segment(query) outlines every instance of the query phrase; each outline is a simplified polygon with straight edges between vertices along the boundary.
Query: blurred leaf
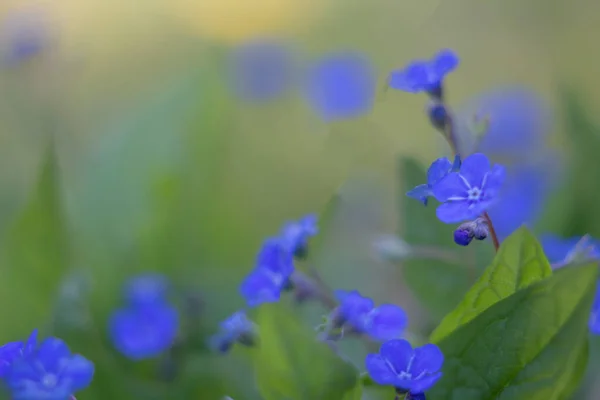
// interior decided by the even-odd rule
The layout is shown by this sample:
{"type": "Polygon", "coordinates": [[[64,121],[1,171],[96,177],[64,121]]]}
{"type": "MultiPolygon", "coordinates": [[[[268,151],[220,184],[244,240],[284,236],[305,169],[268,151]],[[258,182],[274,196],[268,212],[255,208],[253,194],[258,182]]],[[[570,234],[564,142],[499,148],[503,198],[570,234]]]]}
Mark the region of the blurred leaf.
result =
{"type": "Polygon", "coordinates": [[[422,248],[429,247],[435,249],[436,254],[446,255],[449,261],[421,257],[404,261],[402,270],[405,279],[414,294],[425,306],[429,308],[436,319],[442,317],[455,307],[469,287],[469,274],[467,268],[459,264],[461,260],[455,252],[456,246],[452,239],[455,226],[442,223],[436,216],[434,203],[426,206],[414,199],[406,197],[405,193],[416,186],[426,182],[426,172],[416,160],[404,157],[400,161],[400,172],[401,192],[399,193],[400,235],[409,245],[422,248]]]}
{"type": "Polygon", "coordinates": [[[517,292],[498,302],[466,324],[457,329],[439,343],[446,359],[442,378],[427,395],[430,399],[493,400],[499,399],[528,400],[564,399],[581,377],[582,346],[587,339],[590,308],[595,294],[598,269],[596,263],[559,269],[554,275],[517,292]]]}
{"type": "Polygon", "coordinates": [[[3,334],[15,338],[27,335],[27,330],[33,328],[46,320],[51,310],[53,298],[56,294],[59,285],[69,267],[69,253],[67,239],[67,229],[63,218],[58,167],[53,145],[50,140],[41,165],[37,184],[26,206],[9,226],[4,235],[1,247],[1,259],[3,275],[0,285],[3,319],[12,322],[3,329],[3,334]]]}
{"type": "Polygon", "coordinates": [[[343,400],[362,400],[363,389],[362,384],[358,383],[353,389],[349,391],[344,395],[343,400]]]}
{"type": "Polygon", "coordinates": [[[502,244],[493,262],[466,295],[456,309],[446,316],[431,335],[431,342],[438,342],[461,326],[468,322],[497,302],[530,285],[552,274],[552,270],[540,244],[532,233],[526,227],[521,227],[507,238],[502,244]]]}
{"type": "Polygon", "coordinates": [[[344,399],[356,390],[354,388],[357,383],[358,373],[353,366],[339,358],[326,344],[317,341],[315,333],[301,324],[292,311],[282,304],[265,305],[259,309],[257,320],[261,337],[260,346],[255,355],[255,366],[259,390],[265,400],[279,400],[283,399],[298,400],[329,400],[344,399]]]}

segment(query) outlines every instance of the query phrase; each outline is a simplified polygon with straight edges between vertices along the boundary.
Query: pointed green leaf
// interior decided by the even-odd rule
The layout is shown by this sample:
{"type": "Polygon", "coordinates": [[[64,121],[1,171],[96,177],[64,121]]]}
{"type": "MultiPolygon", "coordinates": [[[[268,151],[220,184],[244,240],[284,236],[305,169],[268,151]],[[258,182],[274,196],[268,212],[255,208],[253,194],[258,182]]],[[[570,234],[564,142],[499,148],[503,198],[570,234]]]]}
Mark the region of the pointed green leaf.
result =
{"type": "Polygon", "coordinates": [[[442,378],[428,394],[428,400],[533,400],[564,399],[580,379],[582,370],[582,347],[587,339],[590,308],[594,297],[598,275],[598,267],[595,263],[582,266],[575,266],[561,269],[552,276],[521,290],[498,302],[442,340],[439,345],[445,356],[442,378]]]}
{"type": "MultiPolygon", "coordinates": [[[[37,184],[26,206],[7,229],[1,246],[3,277],[0,289],[0,300],[5,304],[19,304],[21,308],[3,307],[2,319],[14,321],[6,327],[14,326],[15,321],[31,322],[26,324],[31,329],[34,322],[44,321],[50,311],[51,301],[66,270],[70,267],[67,243],[67,231],[63,215],[57,165],[53,145],[49,145],[42,163],[37,184]],[[14,313],[27,308],[27,313],[18,316],[14,313]]],[[[5,332],[13,328],[5,328],[5,332]]]]}
{"type": "Polygon", "coordinates": [[[297,319],[292,311],[283,304],[273,304],[260,307],[256,321],[260,330],[260,345],[255,354],[255,367],[259,390],[265,400],[298,399],[325,400],[342,399],[354,390],[358,377],[358,373],[355,368],[335,354],[326,344],[318,342],[314,331],[309,330],[297,319]]]}
{"type": "Polygon", "coordinates": [[[462,325],[468,322],[497,302],[528,286],[533,283],[551,275],[552,270],[540,244],[532,233],[526,227],[521,227],[507,238],[502,244],[493,262],[465,296],[457,308],[447,315],[431,335],[431,339],[434,343],[439,341],[462,325]]]}

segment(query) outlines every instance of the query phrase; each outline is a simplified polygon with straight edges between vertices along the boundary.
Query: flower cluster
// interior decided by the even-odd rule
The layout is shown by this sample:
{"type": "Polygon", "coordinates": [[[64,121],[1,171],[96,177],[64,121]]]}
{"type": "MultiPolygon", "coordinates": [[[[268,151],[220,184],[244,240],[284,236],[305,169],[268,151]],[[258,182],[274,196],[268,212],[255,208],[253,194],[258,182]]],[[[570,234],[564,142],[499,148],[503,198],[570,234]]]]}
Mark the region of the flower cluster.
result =
{"type": "Polygon", "coordinates": [[[39,399],[68,400],[77,392],[87,387],[91,383],[94,373],[94,364],[79,354],[73,354],[62,340],[54,337],[47,338],[38,344],[37,339],[37,330],[34,330],[26,342],[19,341],[7,343],[0,348],[0,378],[14,400],[35,400],[39,399]]]}

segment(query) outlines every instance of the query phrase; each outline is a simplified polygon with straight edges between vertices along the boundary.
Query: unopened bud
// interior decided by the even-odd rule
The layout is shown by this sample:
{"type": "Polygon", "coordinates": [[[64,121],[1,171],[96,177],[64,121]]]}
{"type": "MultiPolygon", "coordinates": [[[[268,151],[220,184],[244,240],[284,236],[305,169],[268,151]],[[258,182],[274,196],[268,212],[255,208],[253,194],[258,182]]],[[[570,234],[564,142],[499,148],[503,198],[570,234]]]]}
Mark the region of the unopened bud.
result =
{"type": "Polygon", "coordinates": [[[470,244],[474,237],[472,229],[465,229],[465,228],[461,226],[455,230],[454,233],[454,239],[455,243],[462,246],[466,246],[470,244]]]}
{"type": "Polygon", "coordinates": [[[443,103],[437,101],[433,101],[429,103],[427,111],[431,123],[437,130],[444,130],[448,121],[448,113],[446,107],[443,103]]]}

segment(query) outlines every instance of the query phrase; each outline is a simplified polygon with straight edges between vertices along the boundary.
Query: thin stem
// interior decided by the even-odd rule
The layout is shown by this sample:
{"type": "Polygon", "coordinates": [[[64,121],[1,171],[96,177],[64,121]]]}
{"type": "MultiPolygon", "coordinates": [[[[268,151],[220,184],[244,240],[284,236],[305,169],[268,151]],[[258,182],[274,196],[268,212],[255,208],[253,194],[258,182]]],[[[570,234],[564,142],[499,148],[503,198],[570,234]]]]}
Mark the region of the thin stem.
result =
{"type": "Polygon", "coordinates": [[[452,152],[453,156],[459,155],[455,136],[453,119],[448,108],[444,105],[446,109],[447,116],[446,117],[446,121],[444,125],[443,134],[446,140],[449,145],[452,152]]]}
{"type": "Polygon", "coordinates": [[[495,251],[497,252],[500,246],[500,244],[495,230],[491,219],[488,213],[484,212],[482,216],[485,220],[488,226],[490,234],[491,237],[494,245],[495,251]]]}

